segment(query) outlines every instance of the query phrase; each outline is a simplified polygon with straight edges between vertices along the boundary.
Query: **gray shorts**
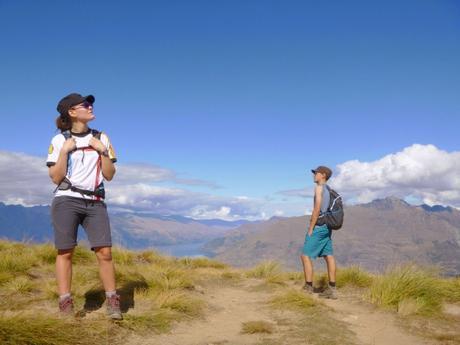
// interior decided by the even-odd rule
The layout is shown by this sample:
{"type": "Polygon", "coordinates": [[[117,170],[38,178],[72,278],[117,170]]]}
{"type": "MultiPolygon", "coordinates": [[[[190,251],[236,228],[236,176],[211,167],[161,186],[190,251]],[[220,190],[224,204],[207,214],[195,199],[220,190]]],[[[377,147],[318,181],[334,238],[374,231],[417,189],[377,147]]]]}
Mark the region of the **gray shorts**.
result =
{"type": "Polygon", "coordinates": [[[106,205],[103,201],[94,201],[76,197],[66,196],[58,196],[53,199],[51,207],[51,215],[54,231],[55,247],[61,250],[74,248],[77,244],[77,236],[78,226],[81,225],[86,232],[91,248],[112,246],[110,225],[106,205]]]}

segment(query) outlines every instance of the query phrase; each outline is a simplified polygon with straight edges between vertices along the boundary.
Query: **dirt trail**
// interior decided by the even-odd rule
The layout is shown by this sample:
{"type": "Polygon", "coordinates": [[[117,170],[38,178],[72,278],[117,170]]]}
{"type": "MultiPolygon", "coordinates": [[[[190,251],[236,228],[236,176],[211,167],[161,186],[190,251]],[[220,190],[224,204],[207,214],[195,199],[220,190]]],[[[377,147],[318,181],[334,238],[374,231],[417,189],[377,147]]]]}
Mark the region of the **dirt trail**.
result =
{"type": "Polygon", "coordinates": [[[361,302],[354,301],[343,296],[336,300],[324,300],[325,304],[333,309],[336,318],[349,324],[349,329],[355,332],[356,336],[363,344],[380,345],[413,345],[434,344],[409,334],[397,326],[395,316],[376,309],[361,302]]]}
{"type": "MultiPolygon", "coordinates": [[[[132,337],[126,345],[249,345],[280,344],[284,345],[303,344],[308,345],[303,341],[288,336],[299,318],[297,313],[286,311],[275,311],[267,306],[267,302],[274,296],[271,292],[252,288],[260,283],[260,281],[248,280],[243,285],[209,288],[204,290],[209,309],[204,318],[176,324],[169,333],[147,337],[132,337]],[[241,334],[242,322],[261,320],[271,323],[274,330],[273,334],[241,334]],[[282,324],[278,321],[282,319],[282,324]]],[[[432,344],[405,332],[395,324],[395,317],[391,314],[376,310],[362,303],[355,302],[343,295],[337,300],[323,300],[325,304],[331,308],[330,317],[345,322],[351,331],[355,332],[357,340],[356,344],[363,345],[413,345],[432,344]]]]}
{"type": "Polygon", "coordinates": [[[219,345],[223,344],[234,345],[241,345],[260,344],[261,338],[267,336],[244,334],[241,333],[242,323],[248,321],[258,321],[262,320],[270,323],[276,326],[269,309],[266,305],[268,300],[272,295],[267,292],[252,292],[250,288],[256,284],[261,284],[253,281],[240,287],[230,286],[213,288],[212,290],[205,290],[206,299],[209,309],[204,319],[200,319],[189,322],[182,322],[176,325],[170,333],[155,336],[149,339],[135,339],[129,344],[150,345],[148,344],[175,345],[219,345]]]}

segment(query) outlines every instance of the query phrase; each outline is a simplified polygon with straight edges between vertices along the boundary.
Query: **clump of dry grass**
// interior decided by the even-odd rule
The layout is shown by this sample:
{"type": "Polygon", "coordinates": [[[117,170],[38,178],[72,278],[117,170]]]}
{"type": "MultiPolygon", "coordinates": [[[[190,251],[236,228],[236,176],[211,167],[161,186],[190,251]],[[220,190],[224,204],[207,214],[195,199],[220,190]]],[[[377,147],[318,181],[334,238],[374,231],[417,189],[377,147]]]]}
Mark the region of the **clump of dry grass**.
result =
{"type": "Polygon", "coordinates": [[[10,244],[3,242],[1,248],[0,272],[4,275],[3,280],[6,281],[7,276],[14,276],[27,274],[30,268],[36,263],[36,259],[33,255],[23,244],[15,243],[10,244]]]}
{"type": "Polygon", "coordinates": [[[404,314],[420,314],[428,316],[438,313],[441,309],[443,297],[443,292],[439,277],[431,270],[425,269],[412,265],[406,265],[393,268],[382,275],[377,277],[370,287],[369,296],[370,301],[376,305],[392,309],[397,311],[400,310],[404,314]]]}
{"type": "Polygon", "coordinates": [[[75,247],[72,258],[73,264],[96,264],[96,257],[94,253],[89,249],[83,246],[79,245],[75,247]]]}
{"type": "Polygon", "coordinates": [[[265,261],[256,266],[250,270],[246,271],[246,277],[253,278],[264,279],[266,283],[273,284],[284,285],[286,282],[286,277],[284,273],[281,269],[279,264],[274,261],[265,261]]]}
{"type": "Polygon", "coordinates": [[[260,320],[262,321],[250,321],[242,323],[242,328],[241,333],[246,334],[252,334],[263,333],[270,334],[274,332],[274,327],[272,323],[265,321],[260,320]]]}
{"type": "Polygon", "coordinates": [[[49,243],[38,245],[32,247],[33,251],[35,257],[38,258],[38,262],[43,265],[47,265],[54,264],[56,260],[57,252],[57,251],[53,245],[49,243]]]}
{"type": "Polygon", "coordinates": [[[30,278],[24,276],[21,276],[14,278],[9,281],[3,285],[2,290],[2,291],[7,293],[10,294],[25,294],[29,293],[34,289],[34,285],[30,278]]]}
{"type": "Polygon", "coordinates": [[[196,317],[201,315],[203,311],[204,305],[203,301],[199,299],[182,292],[172,291],[167,292],[162,292],[157,295],[155,299],[160,309],[168,309],[179,313],[183,316],[190,317],[196,317]]]}
{"type": "Polygon", "coordinates": [[[459,303],[460,301],[460,277],[455,277],[457,278],[450,278],[440,279],[439,283],[442,288],[442,294],[445,301],[449,303],[459,303]]]}
{"type": "Polygon", "coordinates": [[[227,280],[236,281],[240,281],[243,277],[241,273],[241,272],[236,271],[232,270],[226,270],[221,273],[221,278],[227,280]]]}
{"type": "Polygon", "coordinates": [[[341,268],[337,269],[336,281],[337,287],[341,288],[347,286],[362,288],[370,287],[373,281],[373,276],[367,272],[363,270],[358,266],[349,266],[351,267],[341,268]]]}
{"type": "Polygon", "coordinates": [[[133,264],[136,257],[136,256],[133,252],[123,248],[117,247],[113,247],[112,250],[112,257],[114,261],[117,265],[131,265],[133,264]]]}
{"type": "Polygon", "coordinates": [[[310,309],[318,304],[318,302],[314,300],[311,296],[302,291],[294,289],[290,289],[285,291],[272,299],[270,302],[271,306],[279,308],[295,309],[296,310],[305,311],[310,309]]]}
{"type": "MultiPolygon", "coordinates": [[[[112,340],[107,338],[107,324],[105,320],[77,321],[70,319],[62,319],[50,316],[46,314],[40,314],[35,316],[21,315],[8,316],[4,315],[0,318],[0,343],[3,345],[22,345],[26,344],[43,345],[60,345],[64,344],[87,345],[100,343],[105,339],[113,344],[118,344],[120,339],[115,336],[112,340]]],[[[116,333],[120,336],[120,331],[116,333]]]]}
{"type": "Polygon", "coordinates": [[[184,257],[185,258],[181,258],[177,261],[186,267],[191,268],[208,268],[223,269],[227,268],[227,265],[217,261],[209,259],[210,258],[200,257],[196,258],[184,257]]]}
{"type": "Polygon", "coordinates": [[[147,313],[137,314],[125,314],[123,322],[119,323],[120,327],[128,329],[136,333],[148,333],[152,332],[157,333],[163,333],[169,331],[171,328],[172,323],[176,318],[175,314],[168,311],[162,310],[152,310],[147,313]]]}

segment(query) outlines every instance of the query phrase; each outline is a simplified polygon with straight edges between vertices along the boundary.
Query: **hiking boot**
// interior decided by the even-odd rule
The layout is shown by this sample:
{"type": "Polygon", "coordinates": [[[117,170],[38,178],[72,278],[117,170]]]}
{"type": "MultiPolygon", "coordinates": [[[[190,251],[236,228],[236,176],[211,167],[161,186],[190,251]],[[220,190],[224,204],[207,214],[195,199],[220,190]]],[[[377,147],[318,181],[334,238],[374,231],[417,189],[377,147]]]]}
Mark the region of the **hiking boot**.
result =
{"type": "Polygon", "coordinates": [[[62,315],[69,316],[73,314],[74,310],[73,299],[69,296],[70,297],[65,297],[65,298],[59,301],[59,310],[61,314],[62,315]]]}
{"type": "Polygon", "coordinates": [[[337,291],[335,287],[327,287],[324,291],[319,294],[319,297],[329,299],[337,299],[337,291]]]}
{"type": "Polygon", "coordinates": [[[120,296],[116,294],[115,294],[110,297],[106,297],[106,303],[107,313],[108,317],[114,320],[121,320],[123,319],[122,314],[120,308],[120,296]]]}
{"type": "Polygon", "coordinates": [[[310,285],[306,283],[305,284],[302,289],[308,293],[312,294],[314,293],[314,289],[313,286],[310,285]]]}

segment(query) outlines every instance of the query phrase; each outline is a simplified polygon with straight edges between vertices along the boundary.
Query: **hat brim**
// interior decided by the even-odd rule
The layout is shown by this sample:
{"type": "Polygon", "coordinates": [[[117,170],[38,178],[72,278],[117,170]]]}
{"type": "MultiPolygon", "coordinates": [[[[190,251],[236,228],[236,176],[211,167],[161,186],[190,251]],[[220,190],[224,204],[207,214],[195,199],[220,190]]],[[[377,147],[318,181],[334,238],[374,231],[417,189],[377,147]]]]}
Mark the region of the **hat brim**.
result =
{"type": "Polygon", "coordinates": [[[316,174],[316,170],[312,169],[311,168],[311,172],[314,174],[316,174]]]}
{"type": "Polygon", "coordinates": [[[92,104],[95,102],[95,97],[93,95],[89,95],[85,97],[84,96],[84,100],[92,104]]]}

